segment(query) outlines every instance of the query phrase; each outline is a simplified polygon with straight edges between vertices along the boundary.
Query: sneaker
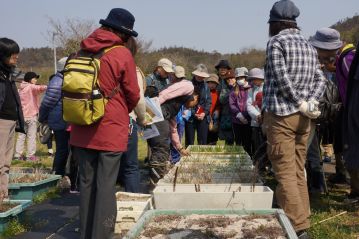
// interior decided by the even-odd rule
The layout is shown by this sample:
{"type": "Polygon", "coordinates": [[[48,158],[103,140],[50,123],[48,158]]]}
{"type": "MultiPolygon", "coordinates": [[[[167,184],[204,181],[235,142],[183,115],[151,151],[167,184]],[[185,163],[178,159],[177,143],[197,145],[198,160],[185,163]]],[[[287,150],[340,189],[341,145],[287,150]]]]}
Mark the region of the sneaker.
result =
{"type": "Polygon", "coordinates": [[[76,189],[72,190],[70,189],[69,193],[72,194],[80,194],[80,191],[76,189]]]}
{"type": "Polygon", "coordinates": [[[36,161],[39,159],[34,155],[27,157],[26,160],[31,161],[36,161]]]}
{"type": "Polygon", "coordinates": [[[70,188],[70,192],[69,190],[70,194],[79,194],[80,192],[77,186],[75,185],[71,185],[70,188]]]}
{"type": "Polygon", "coordinates": [[[20,155],[22,156],[16,156],[15,155],[14,160],[24,160],[25,162],[26,158],[24,155],[20,155]]]}
{"type": "Polygon", "coordinates": [[[296,233],[298,237],[298,239],[311,239],[311,238],[306,230],[303,230],[299,231],[296,233]]]}
{"type": "Polygon", "coordinates": [[[323,158],[323,162],[328,163],[332,162],[331,161],[331,157],[327,156],[326,156],[323,158]]]}
{"type": "Polygon", "coordinates": [[[348,193],[346,200],[345,198],[343,202],[347,204],[351,204],[358,203],[359,201],[359,194],[355,193],[350,193],[349,195],[348,193]]]}

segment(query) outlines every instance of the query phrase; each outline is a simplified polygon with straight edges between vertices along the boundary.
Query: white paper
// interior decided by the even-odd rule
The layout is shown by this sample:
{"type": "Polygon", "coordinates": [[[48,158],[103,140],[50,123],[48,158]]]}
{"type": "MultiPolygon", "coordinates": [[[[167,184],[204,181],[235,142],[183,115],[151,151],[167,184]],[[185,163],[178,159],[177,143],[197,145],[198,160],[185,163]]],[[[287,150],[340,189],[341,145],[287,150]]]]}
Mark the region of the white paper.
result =
{"type": "Polygon", "coordinates": [[[139,134],[140,137],[144,140],[146,140],[160,135],[158,130],[156,126],[153,124],[149,126],[142,128],[144,127],[140,127],[139,134]]]}
{"type": "Polygon", "coordinates": [[[164,119],[161,108],[160,103],[158,97],[151,98],[147,97],[145,97],[146,107],[146,121],[148,125],[150,125],[157,122],[163,121],[164,119]]]}

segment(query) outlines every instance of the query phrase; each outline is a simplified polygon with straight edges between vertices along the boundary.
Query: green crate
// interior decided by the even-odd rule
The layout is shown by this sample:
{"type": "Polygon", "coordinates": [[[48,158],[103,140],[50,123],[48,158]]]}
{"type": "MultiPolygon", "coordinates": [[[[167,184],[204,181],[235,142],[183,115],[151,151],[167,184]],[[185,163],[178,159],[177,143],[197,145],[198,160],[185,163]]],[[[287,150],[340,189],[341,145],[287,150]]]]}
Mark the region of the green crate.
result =
{"type": "MultiPolygon", "coordinates": [[[[31,204],[31,200],[11,200],[8,202],[16,204],[21,204],[5,212],[1,213],[0,214],[0,233],[1,233],[7,228],[7,224],[11,221],[10,220],[16,217],[25,210],[25,208],[29,206],[31,204]]],[[[6,202],[5,200],[4,202],[6,202]]]]}
{"type": "MultiPolygon", "coordinates": [[[[56,175],[48,174],[48,178],[47,178],[43,180],[32,183],[10,183],[8,187],[9,191],[9,195],[11,199],[16,200],[33,200],[33,198],[37,195],[46,191],[50,188],[56,186],[59,179],[61,179],[61,175],[56,175]]],[[[15,174],[10,173],[10,177],[15,174]]]]}
{"type": "Polygon", "coordinates": [[[278,216],[279,222],[287,236],[288,239],[296,239],[298,238],[293,227],[292,226],[289,220],[282,209],[253,210],[240,210],[222,209],[217,210],[150,210],[145,213],[138,221],[135,225],[127,234],[123,239],[134,239],[139,236],[142,231],[147,223],[155,216],[162,215],[185,215],[196,214],[205,215],[203,214],[211,215],[215,214],[218,215],[235,214],[240,215],[257,214],[261,215],[272,214],[277,214],[278,216]]]}

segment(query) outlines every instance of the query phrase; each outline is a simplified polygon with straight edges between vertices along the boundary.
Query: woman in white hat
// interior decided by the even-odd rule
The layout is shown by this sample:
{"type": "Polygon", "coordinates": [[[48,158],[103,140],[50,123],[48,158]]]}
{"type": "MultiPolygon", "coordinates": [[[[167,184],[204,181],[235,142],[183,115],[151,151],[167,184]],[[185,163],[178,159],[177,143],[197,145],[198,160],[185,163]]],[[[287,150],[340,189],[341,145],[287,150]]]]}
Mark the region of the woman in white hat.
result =
{"type": "Polygon", "coordinates": [[[229,104],[232,115],[233,130],[235,138],[236,145],[242,145],[248,154],[252,156],[252,146],[251,135],[250,117],[247,110],[247,105],[248,93],[251,88],[247,81],[248,71],[245,67],[235,69],[236,84],[234,88],[231,92],[229,96],[229,104]]]}
{"type": "Polygon", "coordinates": [[[252,89],[249,90],[247,102],[247,110],[251,118],[253,152],[254,153],[264,141],[263,136],[261,132],[262,116],[262,112],[261,114],[262,108],[263,89],[264,81],[264,73],[262,69],[256,68],[249,70],[248,79],[252,84],[252,89]]]}

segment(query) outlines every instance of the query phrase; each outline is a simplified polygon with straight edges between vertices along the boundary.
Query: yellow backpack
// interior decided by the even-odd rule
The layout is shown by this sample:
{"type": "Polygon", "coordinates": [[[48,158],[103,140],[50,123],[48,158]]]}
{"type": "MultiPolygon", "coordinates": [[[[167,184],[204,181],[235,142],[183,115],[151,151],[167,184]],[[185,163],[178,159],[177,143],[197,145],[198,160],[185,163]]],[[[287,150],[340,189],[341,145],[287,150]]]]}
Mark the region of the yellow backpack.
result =
{"type": "Polygon", "coordinates": [[[63,119],[67,122],[78,125],[89,125],[94,123],[101,119],[104,116],[106,103],[116,94],[120,91],[120,85],[113,89],[109,96],[105,96],[101,90],[99,79],[100,65],[100,58],[109,51],[115,48],[123,46],[118,45],[106,49],[96,54],[91,54],[80,51],[76,56],[67,62],[63,72],[64,77],[63,82],[62,89],[63,119]]]}

